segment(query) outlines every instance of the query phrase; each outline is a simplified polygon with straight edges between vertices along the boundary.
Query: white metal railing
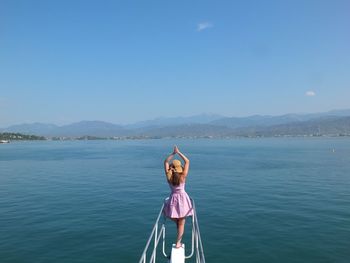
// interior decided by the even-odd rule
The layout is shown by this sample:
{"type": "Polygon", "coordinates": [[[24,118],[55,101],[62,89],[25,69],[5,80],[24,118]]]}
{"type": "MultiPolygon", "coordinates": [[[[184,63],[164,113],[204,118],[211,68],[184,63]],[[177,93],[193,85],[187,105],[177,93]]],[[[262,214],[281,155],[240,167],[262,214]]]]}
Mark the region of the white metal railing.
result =
{"type": "MultiPolygon", "coordinates": [[[[168,198],[166,198],[163,203],[149,238],[139,261],[139,263],[156,263],[157,249],[160,240],[162,237],[162,253],[164,257],[169,258],[165,251],[165,234],[166,230],[165,225],[166,218],[163,213],[164,204],[168,198]],[[150,247],[153,238],[153,249],[148,262],[147,260],[147,253],[150,247]],[[159,222],[162,217],[163,220],[160,227],[159,222]]],[[[196,263],[205,263],[204,251],[203,248],[200,234],[198,221],[196,211],[195,204],[193,199],[191,199],[192,203],[193,210],[192,223],[192,236],[191,241],[192,239],[191,253],[187,256],[185,256],[185,259],[191,258],[195,251],[196,263]]]]}
{"type": "MultiPolygon", "coordinates": [[[[198,220],[197,216],[197,212],[195,207],[195,203],[193,199],[191,199],[193,207],[193,224],[192,228],[193,234],[195,240],[196,252],[196,263],[205,263],[204,251],[203,247],[200,233],[198,220]]],[[[193,252],[193,240],[192,242],[192,254],[193,252]]]]}

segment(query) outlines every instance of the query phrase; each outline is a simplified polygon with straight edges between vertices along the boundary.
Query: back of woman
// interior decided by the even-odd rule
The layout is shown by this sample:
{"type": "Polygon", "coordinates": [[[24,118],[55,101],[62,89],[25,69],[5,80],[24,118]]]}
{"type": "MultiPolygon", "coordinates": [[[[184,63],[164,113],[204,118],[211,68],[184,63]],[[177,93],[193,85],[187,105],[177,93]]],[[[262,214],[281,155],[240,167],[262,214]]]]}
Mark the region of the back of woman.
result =
{"type": "Polygon", "coordinates": [[[171,193],[167,201],[164,206],[164,214],[171,219],[177,224],[177,228],[178,232],[176,242],[176,248],[182,247],[181,240],[184,232],[185,218],[188,216],[192,216],[193,214],[192,202],[185,190],[185,183],[186,179],[189,169],[189,161],[187,157],[175,146],[173,153],[168,156],[164,162],[164,168],[165,172],[171,191],[171,193]],[[173,160],[171,164],[168,162],[177,154],[181,157],[185,164],[183,167],[180,160],[173,160]]]}

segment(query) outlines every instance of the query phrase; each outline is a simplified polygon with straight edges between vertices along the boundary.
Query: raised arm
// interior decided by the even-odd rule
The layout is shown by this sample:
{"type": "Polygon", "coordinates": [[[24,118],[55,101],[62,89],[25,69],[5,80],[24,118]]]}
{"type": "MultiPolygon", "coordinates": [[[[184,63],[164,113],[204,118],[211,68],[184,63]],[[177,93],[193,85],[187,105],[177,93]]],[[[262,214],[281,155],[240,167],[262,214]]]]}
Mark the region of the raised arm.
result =
{"type": "Polygon", "coordinates": [[[181,152],[180,151],[177,146],[175,146],[174,151],[176,153],[182,158],[185,164],[184,163],[184,168],[183,175],[186,177],[188,173],[189,169],[190,163],[189,159],[181,152]]]}
{"type": "Polygon", "coordinates": [[[166,175],[169,170],[169,161],[175,156],[175,152],[171,153],[164,161],[164,169],[166,175]]]}

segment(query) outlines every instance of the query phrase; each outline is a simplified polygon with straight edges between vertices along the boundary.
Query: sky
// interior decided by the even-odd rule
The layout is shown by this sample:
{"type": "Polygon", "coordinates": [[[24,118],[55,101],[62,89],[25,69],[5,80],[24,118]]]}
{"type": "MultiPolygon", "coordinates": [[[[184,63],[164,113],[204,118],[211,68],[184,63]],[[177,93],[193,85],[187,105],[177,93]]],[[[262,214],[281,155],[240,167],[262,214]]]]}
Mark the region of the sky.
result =
{"type": "Polygon", "coordinates": [[[350,108],[350,1],[346,0],[224,1],[151,1],[120,1],[64,0],[38,1],[0,0],[0,127],[21,123],[41,122],[61,125],[83,120],[98,120],[124,124],[160,117],[189,116],[204,113],[221,114],[225,116],[278,115],[289,113],[308,113],[350,108]]]}

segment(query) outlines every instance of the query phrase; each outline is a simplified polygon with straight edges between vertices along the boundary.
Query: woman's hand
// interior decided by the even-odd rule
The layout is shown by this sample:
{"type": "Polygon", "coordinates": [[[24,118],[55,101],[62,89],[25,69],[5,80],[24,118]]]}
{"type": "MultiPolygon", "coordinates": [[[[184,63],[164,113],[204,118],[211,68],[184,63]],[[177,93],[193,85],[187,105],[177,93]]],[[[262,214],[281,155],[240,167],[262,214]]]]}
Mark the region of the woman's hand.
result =
{"type": "Polygon", "coordinates": [[[173,153],[176,154],[180,152],[177,146],[175,144],[173,153]]]}
{"type": "Polygon", "coordinates": [[[182,173],[185,177],[187,176],[189,169],[190,162],[188,158],[181,152],[180,151],[176,145],[174,147],[174,153],[178,154],[183,160],[185,162],[184,169],[182,173]]]}
{"type": "Polygon", "coordinates": [[[175,149],[174,147],[174,152],[169,155],[164,161],[164,170],[166,174],[167,174],[167,173],[169,170],[169,163],[172,158],[173,160],[173,158],[176,153],[175,154],[175,149]]]}

